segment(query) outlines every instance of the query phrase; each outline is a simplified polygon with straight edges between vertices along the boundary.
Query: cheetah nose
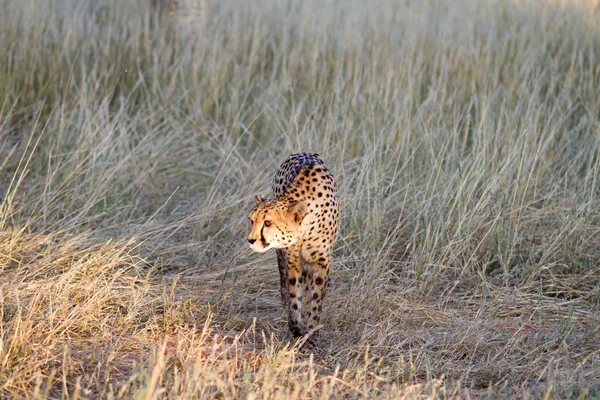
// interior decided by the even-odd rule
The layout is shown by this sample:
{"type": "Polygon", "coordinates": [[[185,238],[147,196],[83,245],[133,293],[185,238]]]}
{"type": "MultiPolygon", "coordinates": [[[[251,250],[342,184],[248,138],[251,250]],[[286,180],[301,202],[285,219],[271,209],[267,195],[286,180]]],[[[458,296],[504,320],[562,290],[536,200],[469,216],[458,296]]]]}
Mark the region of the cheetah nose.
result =
{"type": "Polygon", "coordinates": [[[252,239],[248,238],[247,240],[250,244],[254,244],[256,241],[256,239],[252,239]]]}

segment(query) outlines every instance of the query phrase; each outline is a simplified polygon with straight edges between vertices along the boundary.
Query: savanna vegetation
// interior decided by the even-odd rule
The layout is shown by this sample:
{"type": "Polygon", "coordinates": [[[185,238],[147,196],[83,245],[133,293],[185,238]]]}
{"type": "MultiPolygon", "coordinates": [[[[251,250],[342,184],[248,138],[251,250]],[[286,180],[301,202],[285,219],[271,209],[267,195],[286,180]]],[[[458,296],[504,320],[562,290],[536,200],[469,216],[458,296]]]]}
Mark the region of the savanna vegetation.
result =
{"type": "Polygon", "coordinates": [[[600,396],[600,11],[594,1],[474,0],[315,0],[179,1],[179,7],[157,12],[147,0],[0,0],[0,394],[2,398],[120,399],[197,398],[583,398],[600,396]],[[290,338],[280,300],[275,254],[253,254],[245,242],[248,229],[247,215],[257,193],[268,196],[273,173],[288,154],[300,151],[318,152],[337,178],[343,221],[335,252],[318,355],[304,354],[290,338]]]}

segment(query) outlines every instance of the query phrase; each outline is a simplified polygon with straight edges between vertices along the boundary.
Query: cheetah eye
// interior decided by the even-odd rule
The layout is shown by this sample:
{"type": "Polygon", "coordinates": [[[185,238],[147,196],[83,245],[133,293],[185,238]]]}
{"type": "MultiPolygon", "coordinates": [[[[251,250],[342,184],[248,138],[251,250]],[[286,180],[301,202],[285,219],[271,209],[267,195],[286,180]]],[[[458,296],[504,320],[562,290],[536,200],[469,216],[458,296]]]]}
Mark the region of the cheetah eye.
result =
{"type": "Polygon", "coordinates": [[[271,221],[267,220],[265,220],[264,223],[265,226],[268,227],[272,226],[273,223],[271,221]]]}

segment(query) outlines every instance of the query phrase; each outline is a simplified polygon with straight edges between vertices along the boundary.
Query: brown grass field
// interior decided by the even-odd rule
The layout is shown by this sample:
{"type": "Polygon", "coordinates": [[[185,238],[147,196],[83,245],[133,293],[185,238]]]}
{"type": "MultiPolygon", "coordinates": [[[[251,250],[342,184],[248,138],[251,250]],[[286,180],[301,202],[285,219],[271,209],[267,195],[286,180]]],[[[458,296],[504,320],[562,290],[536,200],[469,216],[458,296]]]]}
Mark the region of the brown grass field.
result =
{"type": "Polygon", "coordinates": [[[0,399],[356,399],[597,398],[600,394],[600,10],[594,1],[494,0],[210,0],[185,3],[165,14],[153,11],[148,0],[0,0],[0,399]],[[291,339],[280,300],[275,253],[255,254],[246,246],[247,216],[257,192],[266,197],[278,165],[292,152],[317,151],[336,176],[343,218],[324,315],[319,354],[307,355],[291,339]]]}

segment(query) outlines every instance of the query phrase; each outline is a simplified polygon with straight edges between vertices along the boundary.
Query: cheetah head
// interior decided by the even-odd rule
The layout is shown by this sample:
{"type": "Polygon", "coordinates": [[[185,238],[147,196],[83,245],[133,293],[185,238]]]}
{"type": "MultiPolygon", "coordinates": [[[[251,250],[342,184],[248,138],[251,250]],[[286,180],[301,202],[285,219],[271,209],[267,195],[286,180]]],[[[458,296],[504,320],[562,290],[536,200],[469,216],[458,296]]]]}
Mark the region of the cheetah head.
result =
{"type": "Polygon", "coordinates": [[[249,218],[251,222],[251,230],[247,239],[251,249],[257,252],[264,252],[271,248],[286,248],[295,244],[299,239],[301,235],[301,224],[307,212],[307,205],[304,201],[294,202],[289,202],[286,200],[270,200],[266,201],[257,194],[256,199],[257,203],[253,210],[249,213],[249,218]]]}

